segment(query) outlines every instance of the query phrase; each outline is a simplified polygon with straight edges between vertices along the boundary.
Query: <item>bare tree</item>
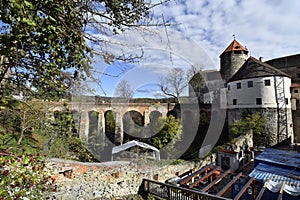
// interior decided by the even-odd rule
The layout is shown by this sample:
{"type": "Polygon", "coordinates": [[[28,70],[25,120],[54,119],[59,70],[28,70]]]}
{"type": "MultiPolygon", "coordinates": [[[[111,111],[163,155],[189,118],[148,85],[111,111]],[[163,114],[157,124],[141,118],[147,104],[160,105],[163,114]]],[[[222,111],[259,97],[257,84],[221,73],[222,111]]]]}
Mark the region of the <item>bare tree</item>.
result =
{"type": "Polygon", "coordinates": [[[161,78],[160,85],[161,90],[164,94],[172,97],[175,98],[176,102],[178,102],[178,99],[181,94],[185,88],[189,86],[190,87],[196,92],[196,95],[198,95],[198,90],[199,90],[204,87],[205,83],[204,77],[202,75],[202,71],[200,67],[200,71],[196,66],[191,66],[189,69],[185,70],[181,68],[177,68],[171,69],[170,70],[167,76],[161,78]]]}
{"type": "Polygon", "coordinates": [[[162,77],[160,83],[160,88],[161,90],[164,94],[172,97],[175,98],[176,102],[178,102],[178,99],[180,95],[187,86],[188,84],[188,74],[183,69],[179,68],[173,68],[175,69],[170,69],[168,76],[162,77]]]}
{"type": "Polygon", "coordinates": [[[206,74],[200,67],[200,70],[194,66],[193,66],[189,69],[188,74],[189,72],[189,92],[191,89],[200,100],[202,103],[203,101],[203,95],[208,92],[206,85],[206,74]]]}
{"type": "Polygon", "coordinates": [[[123,80],[121,81],[120,81],[116,87],[115,94],[116,97],[120,97],[123,101],[127,102],[130,101],[130,100],[133,96],[134,92],[131,87],[128,81],[124,80],[123,80]]]}

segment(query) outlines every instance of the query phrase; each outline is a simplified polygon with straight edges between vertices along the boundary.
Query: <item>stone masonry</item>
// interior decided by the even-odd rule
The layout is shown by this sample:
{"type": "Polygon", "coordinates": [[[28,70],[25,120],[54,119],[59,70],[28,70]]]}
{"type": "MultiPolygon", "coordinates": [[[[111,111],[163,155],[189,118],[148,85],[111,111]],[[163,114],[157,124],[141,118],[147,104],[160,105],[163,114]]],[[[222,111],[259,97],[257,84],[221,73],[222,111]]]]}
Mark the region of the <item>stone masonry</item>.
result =
{"type": "Polygon", "coordinates": [[[184,172],[190,169],[198,167],[196,162],[185,162],[181,164],[175,165],[164,163],[164,161],[159,162],[149,161],[128,162],[124,161],[117,161],[101,163],[85,163],[56,159],[52,159],[48,161],[47,167],[55,174],[53,177],[58,187],[58,191],[50,195],[50,199],[58,199],[62,200],[75,199],[123,199],[122,197],[129,195],[134,195],[138,194],[139,188],[141,185],[143,178],[153,179],[164,182],[167,179],[175,177],[176,172],[184,172]]]}

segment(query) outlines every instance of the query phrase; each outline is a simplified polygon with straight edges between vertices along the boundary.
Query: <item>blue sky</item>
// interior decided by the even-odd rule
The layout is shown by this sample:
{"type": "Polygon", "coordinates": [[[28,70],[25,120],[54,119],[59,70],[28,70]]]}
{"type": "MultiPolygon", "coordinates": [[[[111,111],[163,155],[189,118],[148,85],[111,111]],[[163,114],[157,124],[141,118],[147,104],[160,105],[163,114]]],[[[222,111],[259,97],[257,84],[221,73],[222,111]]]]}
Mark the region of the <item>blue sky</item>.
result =
{"type": "Polygon", "coordinates": [[[247,47],[251,56],[257,57],[263,57],[263,60],[299,53],[300,41],[300,24],[299,26],[300,14],[299,9],[300,5],[300,1],[296,0],[212,0],[208,1],[196,0],[171,0],[169,3],[155,8],[153,16],[155,20],[161,20],[162,13],[167,22],[180,25],[167,27],[167,35],[164,27],[156,27],[141,29],[138,31],[127,31],[123,34],[114,36],[106,36],[107,40],[114,41],[105,47],[108,51],[118,55],[125,53],[137,54],[141,53],[142,48],[144,52],[143,59],[138,63],[132,64],[116,63],[108,65],[96,58],[93,65],[99,71],[118,76],[116,77],[104,75],[100,77],[102,86],[105,93],[101,90],[97,89],[97,95],[102,95],[113,96],[116,85],[120,80],[127,80],[135,91],[135,97],[141,97],[146,96],[156,98],[160,93],[158,87],[149,87],[157,85],[159,78],[166,75],[171,68],[176,67],[180,67],[186,69],[193,65],[203,69],[219,69],[219,56],[230,43],[233,39],[232,35],[235,34],[237,40],[243,45],[247,47]]]}

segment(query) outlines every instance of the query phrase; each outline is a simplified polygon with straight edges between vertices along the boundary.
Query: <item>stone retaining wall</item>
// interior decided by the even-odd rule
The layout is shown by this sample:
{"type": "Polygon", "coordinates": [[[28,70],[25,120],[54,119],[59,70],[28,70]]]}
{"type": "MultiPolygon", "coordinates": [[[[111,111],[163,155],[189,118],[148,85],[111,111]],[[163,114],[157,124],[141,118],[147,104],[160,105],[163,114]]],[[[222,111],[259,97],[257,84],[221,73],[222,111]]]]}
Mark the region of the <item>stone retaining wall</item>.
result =
{"type": "MultiPolygon", "coordinates": [[[[163,160],[159,161],[146,160],[124,161],[118,161],[99,163],[86,163],[57,159],[49,159],[46,166],[54,173],[55,182],[58,186],[58,191],[52,194],[52,199],[68,200],[71,199],[114,199],[124,199],[122,197],[129,195],[137,194],[143,178],[152,179],[163,182],[168,179],[176,177],[176,173],[182,173],[192,169],[197,169],[210,164],[216,165],[216,161],[217,153],[212,153],[201,161],[188,161],[180,164],[174,165],[170,161],[168,162],[163,160]]],[[[250,132],[237,138],[235,142],[230,145],[237,151],[240,151],[240,147],[247,143],[248,147],[253,147],[252,138],[252,132],[250,132]]]]}
{"type": "Polygon", "coordinates": [[[171,165],[167,163],[163,164],[158,162],[154,162],[148,163],[144,161],[138,162],[118,162],[118,161],[102,163],[83,163],[56,159],[54,160],[49,160],[47,165],[49,169],[54,172],[55,183],[58,185],[58,192],[51,194],[52,199],[111,199],[122,199],[121,197],[134,194],[137,194],[143,178],[154,179],[160,181],[164,181],[175,176],[176,172],[184,172],[192,168],[199,168],[198,163],[192,162],[186,162],[176,165],[171,165]]]}

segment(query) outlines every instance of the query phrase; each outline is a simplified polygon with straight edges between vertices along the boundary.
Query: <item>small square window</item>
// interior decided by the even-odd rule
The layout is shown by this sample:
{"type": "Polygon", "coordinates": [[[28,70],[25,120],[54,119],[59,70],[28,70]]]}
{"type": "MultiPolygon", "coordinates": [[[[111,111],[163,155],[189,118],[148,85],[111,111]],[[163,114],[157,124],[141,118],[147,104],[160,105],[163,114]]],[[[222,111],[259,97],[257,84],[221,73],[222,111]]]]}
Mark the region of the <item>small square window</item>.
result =
{"type": "Polygon", "coordinates": [[[248,81],[248,88],[253,87],[253,81],[248,81]]]}
{"type": "Polygon", "coordinates": [[[298,89],[296,89],[295,88],[294,93],[298,93],[298,89]]]}
{"type": "Polygon", "coordinates": [[[237,89],[240,89],[241,87],[241,83],[239,83],[241,82],[237,83],[237,89]]]}
{"type": "Polygon", "coordinates": [[[270,86],[271,84],[270,79],[266,79],[268,80],[264,80],[265,86],[270,86]]]}
{"type": "Polygon", "coordinates": [[[230,85],[226,86],[228,87],[228,92],[230,89],[230,85]]]}
{"type": "Polygon", "coordinates": [[[237,105],[237,99],[233,99],[233,105],[237,105]]]}
{"type": "Polygon", "coordinates": [[[288,106],[289,103],[288,98],[285,98],[285,102],[288,106]]]}
{"type": "Polygon", "coordinates": [[[262,99],[260,98],[256,98],[256,105],[262,105],[262,99]]]}

